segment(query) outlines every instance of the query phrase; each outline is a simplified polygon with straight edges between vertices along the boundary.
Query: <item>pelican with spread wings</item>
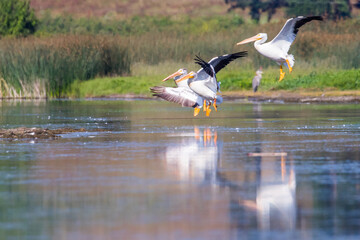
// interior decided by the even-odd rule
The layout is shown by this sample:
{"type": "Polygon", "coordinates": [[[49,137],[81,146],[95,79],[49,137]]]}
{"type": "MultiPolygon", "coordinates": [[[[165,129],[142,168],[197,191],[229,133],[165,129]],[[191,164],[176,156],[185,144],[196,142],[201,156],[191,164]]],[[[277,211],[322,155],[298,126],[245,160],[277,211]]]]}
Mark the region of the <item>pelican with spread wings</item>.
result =
{"type": "Polygon", "coordinates": [[[197,73],[191,72],[180,79],[178,81],[187,80],[190,88],[192,90],[199,95],[204,99],[204,112],[205,110],[208,117],[211,111],[210,107],[211,103],[217,112],[217,106],[218,105],[220,98],[222,102],[222,97],[216,94],[220,91],[220,83],[217,81],[216,74],[227,65],[232,61],[238,58],[247,56],[247,51],[230,54],[215,57],[208,62],[207,62],[197,55],[194,61],[202,67],[197,73]]]}
{"type": "Polygon", "coordinates": [[[308,17],[298,16],[300,17],[292,18],[288,19],[284,26],[278,34],[272,41],[265,43],[267,39],[267,33],[260,33],[252,37],[237,43],[239,45],[255,41],[254,46],[258,52],[264,56],[269,58],[277,62],[280,66],[280,75],[279,82],[284,78],[285,74],[282,68],[282,65],[288,66],[290,74],[295,60],[293,55],[288,53],[288,52],[293,41],[294,41],[300,27],[309,22],[315,20],[322,21],[324,17],[318,16],[312,16],[308,17]]]}
{"type": "Polygon", "coordinates": [[[178,88],[173,88],[158,86],[152,87],[150,90],[157,96],[171,102],[179,103],[183,106],[192,107],[194,108],[194,116],[196,116],[200,110],[201,107],[204,107],[204,112],[205,110],[208,117],[211,111],[210,106],[212,102],[216,111],[217,109],[217,103],[222,103],[222,98],[216,94],[220,89],[220,85],[216,78],[216,73],[219,71],[232,61],[238,58],[247,56],[247,51],[241,52],[215,57],[208,62],[205,61],[198,56],[195,59],[195,63],[199,64],[202,68],[197,72],[191,72],[185,75],[178,71],[163,80],[167,80],[182,75],[182,77],[175,80],[178,88]]]}
{"type": "Polygon", "coordinates": [[[177,71],[161,81],[166,81],[170,79],[174,79],[174,81],[177,87],[173,87],[155,86],[150,89],[154,96],[156,96],[168,101],[177,103],[185,107],[194,107],[194,116],[197,116],[200,111],[202,107],[203,102],[203,98],[191,90],[188,85],[186,80],[185,82],[182,78],[188,74],[186,69],[182,68],[177,71]]]}

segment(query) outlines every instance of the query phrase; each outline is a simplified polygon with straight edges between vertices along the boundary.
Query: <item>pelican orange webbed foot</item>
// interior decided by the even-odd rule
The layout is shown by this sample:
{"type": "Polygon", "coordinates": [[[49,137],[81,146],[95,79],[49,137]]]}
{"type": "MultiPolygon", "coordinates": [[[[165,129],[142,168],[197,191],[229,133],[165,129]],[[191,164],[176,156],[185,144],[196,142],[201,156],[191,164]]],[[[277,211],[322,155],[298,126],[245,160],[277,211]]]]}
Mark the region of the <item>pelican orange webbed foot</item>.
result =
{"type": "Polygon", "coordinates": [[[217,112],[217,109],[216,98],[214,100],[213,106],[216,112],[217,112]]]}
{"type": "Polygon", "coordinates": [[[285,75],[285,72],[283,70],[281,64],[280,66],[280,75],[279,82],[282,81],[285,75]]]}
{"type": "Polygon", "coordinates": [[[286,59],[287,66],[288,66],[290,74],[292,71],[292,67],[288,59],[286,59]]]}
{"type": "Polygon", "coordinates": [[[209,117],[211,111],[212,111],[209,106],[208,108],[207,106],[206,112],[206,116],[209,117]]]}
{"type": "Polygon", "coordinates": [[[197,107],[195,107],[194,110],[194,116],[197,116],[199,113],[201,109],[197,107]]]}

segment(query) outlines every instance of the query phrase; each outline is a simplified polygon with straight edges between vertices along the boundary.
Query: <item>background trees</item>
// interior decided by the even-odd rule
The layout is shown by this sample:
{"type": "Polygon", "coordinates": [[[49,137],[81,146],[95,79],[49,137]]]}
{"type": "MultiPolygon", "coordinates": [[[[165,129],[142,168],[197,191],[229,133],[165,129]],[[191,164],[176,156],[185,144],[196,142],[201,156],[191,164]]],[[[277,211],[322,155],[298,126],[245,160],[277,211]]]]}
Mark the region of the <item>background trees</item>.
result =
{"type": "Polygon", "coordinates": [[[0,35],[2,36],[6,35],[21,36],[25,36],[34,33],[38,21],[33,11],[30,7],[29,1],[25,0],[0,0],[0,35]]]}
{"type": "Polygon", "coordinates": [[[273,15],[274,14],[275,14],[277,9],[279,8],[288,6],[288,1],[286,0],[225,0],[225,4],[226,3],[230,5],[228,11],[230,11],[236,8],[240,8],[242,9],[249,8],[251,18],[257,22],[260,20],[261,14],[262,13],[267,12],[268,14],[268,21],[270,21],[273,15]]]}
{"type": "MultiPolygon", "coordinates": [[[[249,9],[251,18],[257,22],[258,22],[260,18],[262,13],[267,13],[268,21],[270,21],[272,17],[276,12],[277,9],[284,7],[286,7],[286,14],[290,16],[303,15],[322,15],[334,20],[351,17],[351,10],[352,6],[349,0],[303,0],[299,1],[295,0],[225,0],[225,4],[226,3],[230,5],[229,10],[230,11],[236,8],[249,9]]],[[[360,3],[357,4],[360,6],[360,3]]]]}
{"type": "Polygon", "coordinates": [[[304,15],[305,12],[307,16],[308,15],[324,15],[331,19],[336,20],[338,19],[351,17],[351,5],[349,0],[332,0],[328,1],[322,0],[302,0],[301,2],[293,0],[289,2],[289,6],[287,9],[287,13],[292,16],[299,15],[304,15]]]}

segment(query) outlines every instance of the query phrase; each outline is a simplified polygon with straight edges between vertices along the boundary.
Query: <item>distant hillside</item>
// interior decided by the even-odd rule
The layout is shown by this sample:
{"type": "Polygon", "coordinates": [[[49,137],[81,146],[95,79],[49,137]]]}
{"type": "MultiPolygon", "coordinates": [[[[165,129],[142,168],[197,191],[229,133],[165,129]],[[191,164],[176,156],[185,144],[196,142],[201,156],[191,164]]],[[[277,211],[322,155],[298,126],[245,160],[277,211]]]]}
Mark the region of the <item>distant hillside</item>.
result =
{"type": "MultiPolygon", "coordinates": [[[[35,10],[37,15],[40,16],[46,11],[50,12],[53,15],[71,15],[75,17],[103,17],[113,19],[123,19],[134,16],[158,16],[181,15],[185,14],[198,16],[221,15],[226,14],[227,10],[229,6],[225,4],[225,0],[30,0],[32,6],[35,10]]],[[[352,7],[352,17],[359,16],[360,10],[354,7],[352,7]]],[[[237,9],[235,10],[243,17],[248,17],[248,10],[244,11],[237,9]]],[[[275,18],[283,18],[284,14],[282,10],[278,10],[274,17],[275,18]]],[[[350,0],[350,4],[355,4],[359,0],[350,0]]]]}
{"type": "Polygon", "coordinates": [[[32,6],[38,15],[40,15],[46,11],[50,11],[54,15],[70,14],[77,17],[105,17],[121,19],[133,16],[157,16],[163,16],[187,14],[201,15],[203,16],[217,14],[226,14],[228,6],[224,2],[224,0],[144,0],[30,0],[32,6]]]}

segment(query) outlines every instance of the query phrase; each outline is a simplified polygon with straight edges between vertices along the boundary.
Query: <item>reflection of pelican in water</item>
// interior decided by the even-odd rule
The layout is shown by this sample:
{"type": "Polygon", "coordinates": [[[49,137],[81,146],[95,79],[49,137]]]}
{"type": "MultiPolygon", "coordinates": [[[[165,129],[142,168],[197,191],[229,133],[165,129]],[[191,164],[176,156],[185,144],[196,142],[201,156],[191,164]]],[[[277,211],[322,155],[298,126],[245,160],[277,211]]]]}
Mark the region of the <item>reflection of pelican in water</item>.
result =
{"type": "Polygon", "coordinates": [[[296,216],[296,200],[295,196],[296,184],[296,180],[294,170],[292,164],[287,172],[285,163],[286,159],[286,153],[254,153],[248,155],[261,158],[260,166],[261,164],[261,169],[258,186],[256,192],[256,201],[246,200],[239,200],[240,204],[251,209],[256,210],[258,226],[262,229],[285,229],[289,230],[295,228],[296,216]],[[278,161],[273,157],[281,156],[280,166],[278,166],[278,161]]]}
{"type": "Polygon", "coordinates": [[[217,131],[212,131],[208,128],[201,130],[195,126],[193,138],[183,138],[181,144],[173,146],[167,148],[165,153],[167,165],[180,179],[185,180],[190,179],[211,181],[209,182],[215,183],[216,171],[219,158],[219,152],[217,138],[217,131]]]}
{"type": "MultiPolygon", "coordinates": [[[[268,230],[271,229],[283,229],[290,230],[295,228],[296,216],[296,180],[292,162],[287,166],[286,165],[287,152],[283,152],[263,151],[272,149],[272,147],[268,145],[265,146],[261,144],[257,148],[255,152],[247,154],[251,159],[251,164],[254,164],[255,169],[256,169],[254,178],[256,178],[256,191],[251,192],[252,197],[246,199],[242,199],[238,202],[248,210],[254,211],[257,224],[260,229],[268,230]]],[[[253,107],[254,117],[256,120],[257,126],[260,131],[263,126],[262,113],[262,104],[254,104],[253,107]]],[[[263,134],[257,134],[257,141],[262,142],[263,134]]]]}
{"type": "Polygon", "coordinates": [[[296,203],[295,199],[296,181],[294,171],[291,167],[289,174],[286,172],[285,161],[285,157],[281,156],[281,174],[274,175],[273,178],[262,177],[257,192],[256,202],[258,206],[258,210],[257,212],[259,225],[263,229],[270,229],[271,223],[277,225],[273,228],[279,228],[292,229],[295,227],[296,215],[296,203]]]}

